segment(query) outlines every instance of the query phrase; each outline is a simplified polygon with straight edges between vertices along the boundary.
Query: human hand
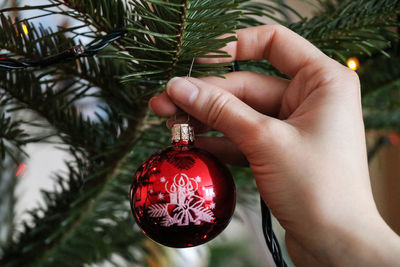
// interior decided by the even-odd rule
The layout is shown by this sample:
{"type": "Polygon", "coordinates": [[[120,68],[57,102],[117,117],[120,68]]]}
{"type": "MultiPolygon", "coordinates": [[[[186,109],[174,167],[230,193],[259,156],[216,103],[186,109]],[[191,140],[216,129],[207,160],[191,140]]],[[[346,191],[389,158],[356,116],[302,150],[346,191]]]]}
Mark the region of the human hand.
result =
{"type": "MultiPolygon", "coordinates": [[[[170,81],[165,92],[153,98],[150,104],[155,113],[162,116],[171,116],[177,112],[176,105],[204,124],[223,133],[228,138],[201,137],[196,145],[206,149],[230,163],[242,163],[247,160],[252,170],[261,195],[286,231],[286,241],[289,253],[296,264],[309,266],[322,265],[358,265],[397,264],[396,256],[400,251],[399,238],[384,222],[376,209],[371,190],[368,171],[359,82],[354,72],[326,56],[306,40],[282,26],[270,25],[237,30],[238,42],[229,43],[225,50],[233,56],[230,60],[253,60],[268,59],[272,65],[293,79],[288,80],[250,72],[238,72],[226,74],[226,79],[214,77],[181,79],[177,78],[170,81]]],[[[208,62],[221,62],[227,59],[202,59],[208,62]]]]}

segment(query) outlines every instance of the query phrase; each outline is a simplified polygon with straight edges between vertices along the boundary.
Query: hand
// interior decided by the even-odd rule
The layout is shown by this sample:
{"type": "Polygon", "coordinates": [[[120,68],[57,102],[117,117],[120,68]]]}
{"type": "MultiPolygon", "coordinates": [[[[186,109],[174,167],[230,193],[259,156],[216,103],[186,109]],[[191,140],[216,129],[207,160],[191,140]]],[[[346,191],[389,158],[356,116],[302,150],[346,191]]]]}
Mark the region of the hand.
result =
{"type": "MultiPolygon", "coordinates": [[[[205,125],[223,133],[228,138],[202,137],[197,144],[231,163],[243,163],[246,159],[252,170],[261,195],[286,231],[286,241],[289,253],[296,264],[308,266],[325,265],[369,265],[396,264],[400,251],[399,238],[384,222],[377,211],[371,191],[367,161],[359,82],[356,73],[329,58],[306,40],[282,26],[269,25],[245,29],[237,31],[238,41],[230,44],[224,49],[233,56],[230,60],[255,60],[266,59],[282,72],[293,79],[288,80],[245,71],[226,74],[226,79],[208,77],[200,79],[190,78],[174,78],[167,84],[167,91],[153,98],[150,104],[155,113],[162,116],[172,116],[177,110],[176,105],[205,125]]],[[[208,62],[220,62],[227,59],[202,59],[208,62]]]]}

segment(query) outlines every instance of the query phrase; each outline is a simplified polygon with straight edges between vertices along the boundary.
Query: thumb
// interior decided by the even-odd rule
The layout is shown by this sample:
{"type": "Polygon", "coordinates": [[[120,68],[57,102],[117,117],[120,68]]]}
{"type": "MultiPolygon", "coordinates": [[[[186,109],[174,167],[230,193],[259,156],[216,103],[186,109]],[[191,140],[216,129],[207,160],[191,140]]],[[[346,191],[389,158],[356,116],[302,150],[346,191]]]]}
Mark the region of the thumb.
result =
{"type": "Polygon", "coordinates": [[[253,109],[229,92],[199,79],[189,77],[185,78],[175,77],[168,82],[167,87],[167,94],[174,103],[186,112],[205,124],[225,134],[233,142],[241,148],[243,145],[244,151],[245,155],[250,139],[254,145],[262,138],[263,142],[266,140],[272,140],[268,136],[268,129],[275,124],[277,120],[262,114],[253,109]]]}

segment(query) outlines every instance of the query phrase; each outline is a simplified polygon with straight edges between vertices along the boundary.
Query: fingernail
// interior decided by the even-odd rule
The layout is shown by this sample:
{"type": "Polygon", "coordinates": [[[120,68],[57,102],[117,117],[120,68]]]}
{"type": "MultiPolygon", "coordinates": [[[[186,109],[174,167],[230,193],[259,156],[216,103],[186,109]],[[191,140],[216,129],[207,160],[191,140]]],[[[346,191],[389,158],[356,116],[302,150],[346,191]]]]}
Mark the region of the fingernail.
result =
{"type": "Polygon", "coordinates": [[[173,77],[167,84],[167,92],[169,96],[181,103],[190,105],[194,102],[199,92],[198,88],[192,83],[185,79],[180,77],[173,77]]]}

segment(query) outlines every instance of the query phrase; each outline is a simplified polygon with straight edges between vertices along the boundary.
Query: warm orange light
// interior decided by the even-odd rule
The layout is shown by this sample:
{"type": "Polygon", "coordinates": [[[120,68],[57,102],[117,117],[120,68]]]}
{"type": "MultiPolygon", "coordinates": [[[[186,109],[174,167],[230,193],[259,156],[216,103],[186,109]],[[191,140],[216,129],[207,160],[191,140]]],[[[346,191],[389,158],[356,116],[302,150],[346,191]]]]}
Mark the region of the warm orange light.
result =
{"type": "Polygon", "coordinates": [[[398,134],[394,132],[393,132],[389,134],[389,138],[392,145],[398,145],[400,142],[400,138],[398,134]]]}
{"type": "Polygon", "coordinates": [[[357,70],[359,66],[359,62],[357,58],[353,57],[351,59],[350,57],[347,61],[347,66],[351,69],[355,71],[357,70]]]}
{"type": "Polygon", "coordinates": [[[22,28],[26,36],[27,35],[28,35],[29,32],[26,24],[22,24],[22,28]]]}

